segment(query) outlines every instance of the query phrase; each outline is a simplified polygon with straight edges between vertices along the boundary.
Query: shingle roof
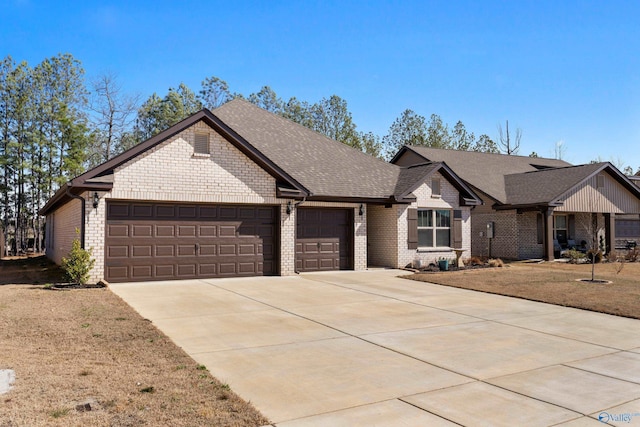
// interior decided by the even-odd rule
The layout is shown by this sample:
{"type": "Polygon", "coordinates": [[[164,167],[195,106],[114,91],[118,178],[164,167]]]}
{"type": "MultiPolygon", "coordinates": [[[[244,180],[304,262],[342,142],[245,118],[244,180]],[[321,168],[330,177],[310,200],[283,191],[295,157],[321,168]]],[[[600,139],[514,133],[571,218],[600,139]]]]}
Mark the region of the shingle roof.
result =
{"type": "Polygon", "coordinates": [[[537,204],[545,204],[554,203],[558,198],[577,185],[599,171],[609,166],[609,163],[599,163],[595,164],[591,164],[558,168],[508,175],[504,177],[507,196],[507,204],[512,205],[537,204]]]}
{"type": "Polygon", "coordinates": [[[417,182],[425,179],[429,175],[439,169],[442,163],[438,162],[433,162],[425,164],[402,168],[396,185],[395,195],[399,197],[412,192],[417,182]]]}
{"type": "Polygon", "coordinates": [[[504,176],[509,175],[537,171],[543,168],[562,168],[572,165],[561,160],[518,156],[510,156],[498,154],[440,149],[416,146],[406,147],[429,161],[441,161],[449,165],[458,176],[470,185],[488,195],[501,204],[507,204],[507,191],[504,176]]]}
{"type": "Polygon", "coordinates": [[[445,162],[427,162],[427,163],[414,165],[402,168],[396,185],[395,196],[397,200],[406,199],[412,199],[415,197],[412,193],[421,185],[426,182],[433,173],[438,172],[444,177],[458,190],[460,197],[460,203],[469,206],[482,204],[480,197],[451,170],[445,162]]]}
{"type": "Polygon", "coordinates": [[[400,172],[400,168],[336,141],[296,123],[266,111],[244,100],[237,99],[223,105],[211,112],[235,132],[300,183],[316,197],[328,196],[350,198],[388,198],[394,194],[394,188],[400,172]]]}

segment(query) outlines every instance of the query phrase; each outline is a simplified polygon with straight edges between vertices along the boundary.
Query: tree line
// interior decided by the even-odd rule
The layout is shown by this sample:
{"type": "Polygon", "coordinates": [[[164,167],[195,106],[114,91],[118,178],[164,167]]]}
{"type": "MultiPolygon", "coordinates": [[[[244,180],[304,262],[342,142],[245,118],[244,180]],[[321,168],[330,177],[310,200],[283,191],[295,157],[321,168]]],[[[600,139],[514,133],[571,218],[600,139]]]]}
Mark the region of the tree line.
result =
{"type": "Polygon", "coordinates": [[[313,103],[292,97],[284,101],[270,86],[264,86],[257,92],[246,95],[232,91],[224,80],[214,76],[205,78],[196,92],[183,83],[161,95],[154,93],[142,103],[139,96],[124,93],[116,75],[106,73],[86,82],[81,62],[69,54],[58,54],[32,67],[25,61],[18,63],[9,55],[0,61],[0,217],[7,241],[5,246],[19,252],[28,248],[40,253],[42,249],[44,221],[38,214],[39,210],[61,185],[70,179],[151,137],[203,108],[214,109],[233,99],[242,98],[264,109],[374,156],[389,159],[405,144],[486,152],[516,154],[522,131],[516,131],[517,147],[510,140],[508,125],[505,135],[500,128],[500,138],[496,143],[486,133],[477,137],[459,120],[452,128],[435,113],[427,118],[407,108],[395,119],[384,137],[358,128],[345,100],[335,94],[313,103]]]}

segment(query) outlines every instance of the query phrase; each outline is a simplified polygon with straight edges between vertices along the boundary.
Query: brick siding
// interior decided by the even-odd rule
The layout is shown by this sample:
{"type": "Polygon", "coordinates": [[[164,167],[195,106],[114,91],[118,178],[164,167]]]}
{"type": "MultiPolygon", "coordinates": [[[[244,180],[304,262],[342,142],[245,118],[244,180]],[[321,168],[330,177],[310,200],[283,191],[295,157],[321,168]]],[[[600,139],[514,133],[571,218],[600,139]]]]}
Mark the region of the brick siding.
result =
{"type": "Polygon", "coordinates": [[[71,250],[73,241],[79,237],[75,230],[80,230],[81,224],[81,203],[78,199],[73,199],[46,217],[46,224],[48,234],[46,252],[49,258],[60,265],[63,257],[67,257],[70,250],[71,250]]]}
{"type": "MultiPolygon", "coordinates": [[[[369,206],[369,265],[399,268],[414,264],[417,260],[423,265],[428,265],[434,263],[441,257],[455,259],[455,252],[448,248],[444,250],[408,249],[408,229],[407,212],[409,208],[432,209],[449,209],[462,211],[463,258],[470,257],[471,245],[470,237],[471,227],[471,216],[470,207],[459,206],[459,193],[456,188],[437,172],[432,178],[440,178],[441,196],[432,197],[430,185],[431,178],[412,193],[416,196],[416,201],[410,205],[392,205],[391,209],[383,206],[369,206]]],[[[453,215],[451,219],[453,224],[453,215]]]]}
{"type": "MultiPolygon", "coordinates": [[[[91,274],[91,281],[104,279],[104,257],[106,206],[107,199],[242,204],[264,204],[280,206],[280,275],[295,275],[295,245],[296,209],[288,215],[285,208],[290,199],[277,198],[275,192],[275,179],[204,123],[200,122],[119,167],[114,174],[114,186],[110,192],[98,192],[100,199],[98,207],[94,209],[90,201],[86,205],[86,223],[85,246],[92,249],[96,262],[91,274]],[[210,136],[210,154],[194,154],[195,132],[208,132],[210,136]]],[[[358,215],[359,204],[350,203],[305,202],[304,206],[335,207],[354,209],[354,266],[356,270],[366,269],[367,259],[366,211],[363,216],[358,215]]],[[[80,205],[76,200],[77,207],[71,209],[77,212],[79,227],[80,205]]],[[[83,194],[88,201],[94,192],[83,194]]],[[[60,215],[60,208],[54,215],[60,215]]]]}

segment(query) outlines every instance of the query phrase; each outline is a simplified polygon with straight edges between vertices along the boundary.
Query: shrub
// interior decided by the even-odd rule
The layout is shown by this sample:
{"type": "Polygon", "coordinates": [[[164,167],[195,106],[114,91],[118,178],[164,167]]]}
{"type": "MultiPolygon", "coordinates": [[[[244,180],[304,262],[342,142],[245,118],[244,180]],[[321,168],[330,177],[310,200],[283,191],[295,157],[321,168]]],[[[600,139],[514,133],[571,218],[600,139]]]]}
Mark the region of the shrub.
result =
{"type": "Polygon", "coordinates": [[[565,255],[569,258],[569,262],[575,264],[579,262],[579,260],[583,259],[587,256],[585,254],[575,249],[573,249],[565,251],[565,255]]]}
{"type": "Polygon", "coordinates": [[[618,254],[615,250],[611,250],[610,252],[606,254],[605,258],[607,261],[608,262],[613,263],[617,261],[618,259],[618,254]]]}
{"type": "Polygon", "coordinates": [[[481,259],[475,256],[474,256],[470,258],[470,262],[469,260],[470,265],[483,265],[483,263],[481,259]]]}
{"type": "Polygon", "coordinates": [[[500,259],[490,259],[488,262],[489,266],[492,267],[503,267],[504,265],[503,261],[500,259]]]}
{"type": "Polygon", "coordinates": [[[640,251],[639,249],[634,247],[634,248],[628,250],[626,257],[627,261],[632,262],[637,262],[640,257],[640,251]]]}
{"type": "Polygon", "coordinates": [[[91,250],[82,249],[79,239],[75,239],[73,242],[71,251],[69,253],[67,258],[62,258],[62,267],[65,272],[67,277],[71,283],[79,285],[85,285],[89,278],[89,273],[94,266],[95,260],[91,258],[92,252],[91,250]]]}
{"type": "Polygon", "coordinates": [[[599,263],[601,262],[603,258],[603,254],[601,251],[597,250],[589,250],[587,253],[587,257],[591,263],[599,263]]]}

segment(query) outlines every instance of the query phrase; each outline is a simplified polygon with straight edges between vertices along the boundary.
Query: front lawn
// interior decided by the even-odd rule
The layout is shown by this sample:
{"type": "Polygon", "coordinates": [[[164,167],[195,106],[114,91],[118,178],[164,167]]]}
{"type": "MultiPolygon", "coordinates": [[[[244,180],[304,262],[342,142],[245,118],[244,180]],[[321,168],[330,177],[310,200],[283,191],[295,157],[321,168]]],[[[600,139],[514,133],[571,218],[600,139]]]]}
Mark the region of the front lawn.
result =
{"type": "Polygon", "coordinates": [[[409,279],[521,298],[640,319],[640,262],[625,263],[619,273],[620,263],[604,263],[595,265],[595,278],[614,282],[609,284],[581,282],[576,280],[591,278],[591,264],[572,264],[552,262],[534,263],[513,262],[499,268],[476,269],[437,273],[419,273],[403,277],[409,279]]]}
{"type": "Polygon", "coordinates": [[[199,365],[152,324],[142,317],[107,288],[52,290],[46,283],[61,281],[59,269],[44,259],[0,261],[0,370],[9,369],[15,371],[15,381],[9,393],[0,395],[0,426],[261,426],[268,422],[255,408],[236,395],[228,385],[212,376],[206,366],[199,365]]]}

